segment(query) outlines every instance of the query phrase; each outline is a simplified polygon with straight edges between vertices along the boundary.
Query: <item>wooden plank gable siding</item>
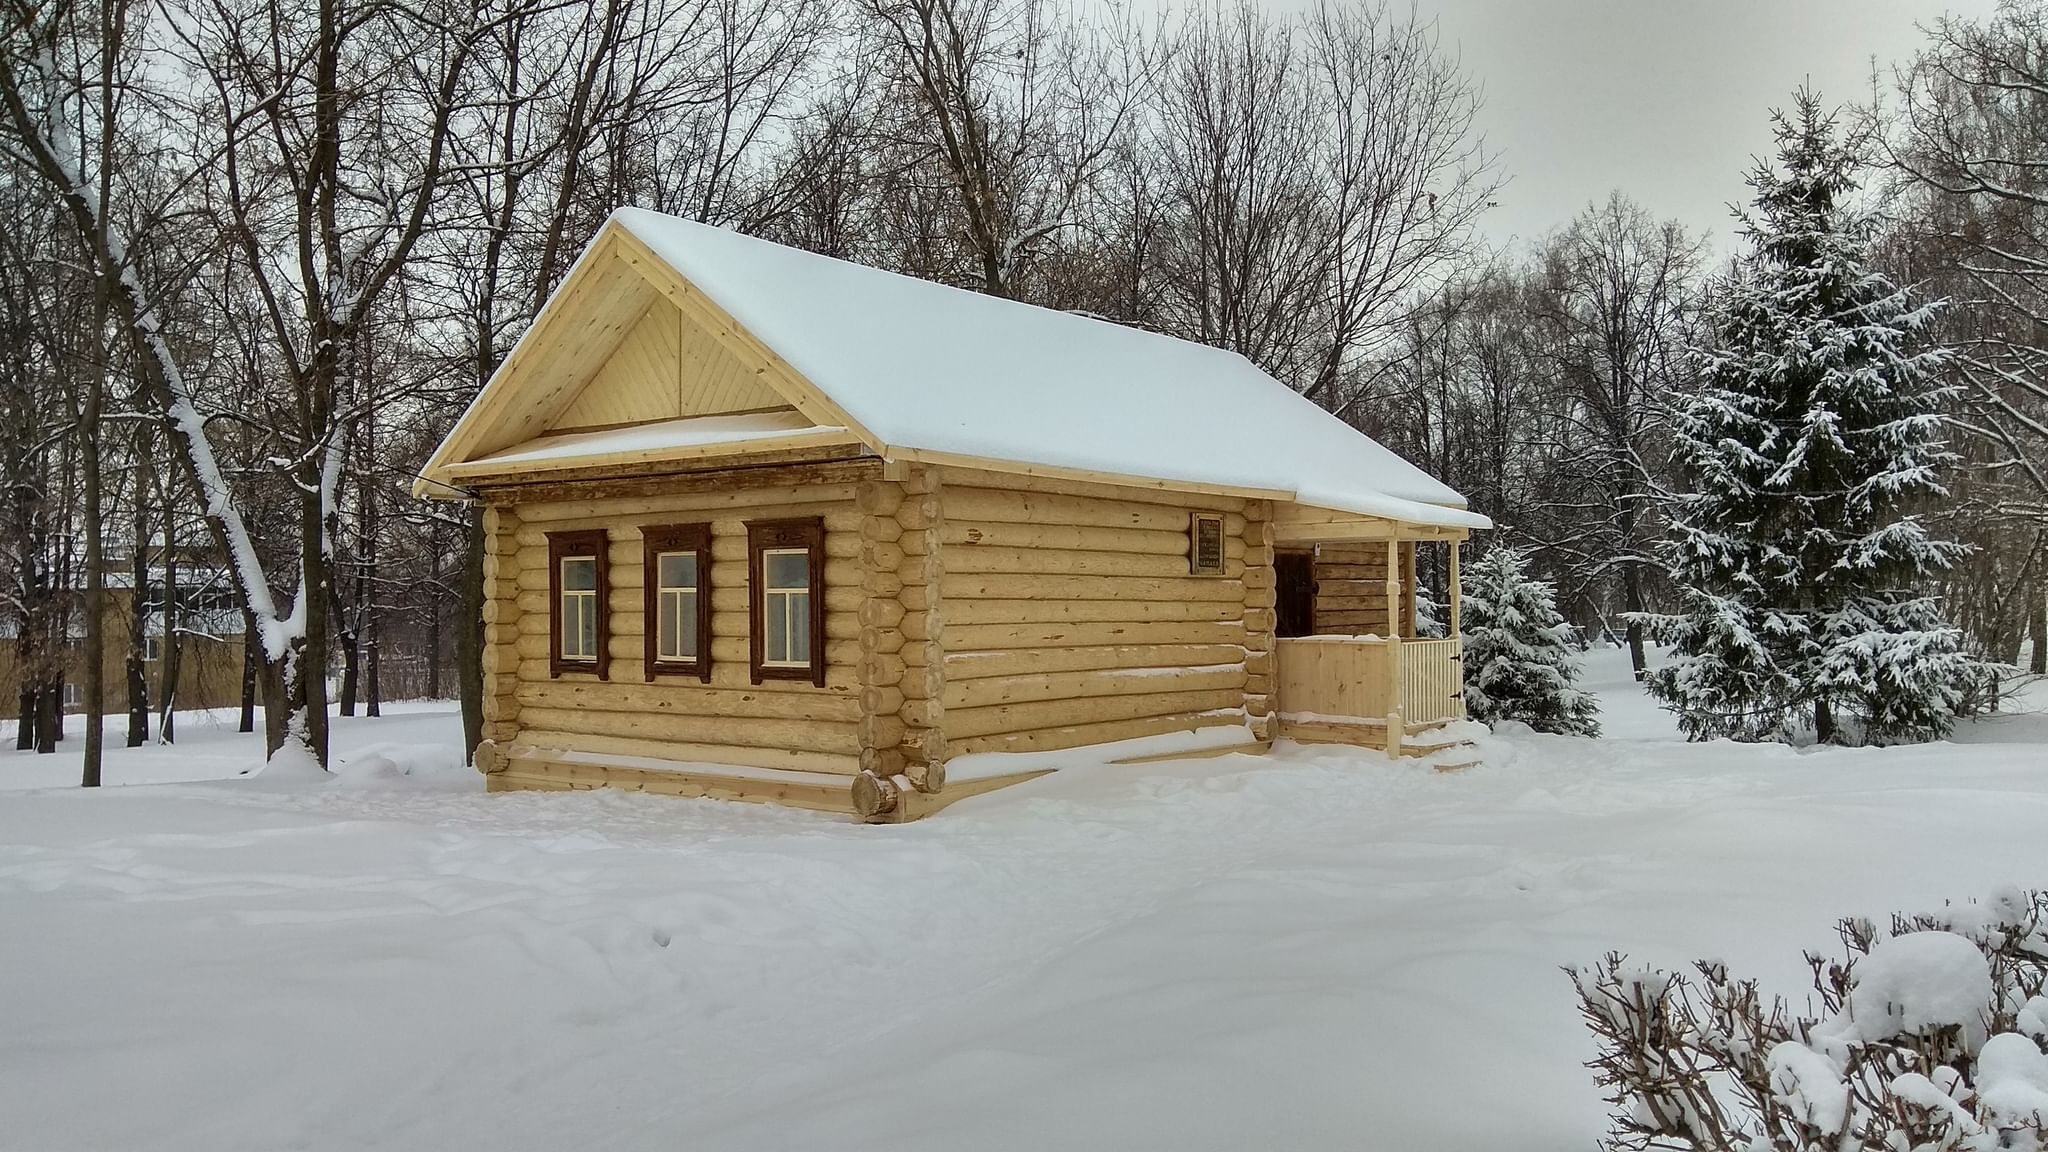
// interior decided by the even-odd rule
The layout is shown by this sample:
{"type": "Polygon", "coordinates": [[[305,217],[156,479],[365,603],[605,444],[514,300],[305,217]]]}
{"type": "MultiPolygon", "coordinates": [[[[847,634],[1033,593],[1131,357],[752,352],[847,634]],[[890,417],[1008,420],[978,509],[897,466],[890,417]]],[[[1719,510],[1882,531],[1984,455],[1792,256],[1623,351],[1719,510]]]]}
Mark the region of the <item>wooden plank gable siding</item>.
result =
{"type": "Polygon", "coordinates": [[[1263,660],[1270,660],[1270,548],[1260,530],[1247,545],[1248,525],[1266,522],[1262,502],[1235,497],[1194,495],[1005,475],[942,467],[943,722],[948,753],[1052,750],[1212,725],[1243,723],[1249,687],[1266,687],[1247,671],[1248,621],[1254,625],[1263,660]],[[1217,575],[1190,575],[1191,513],[1218,513],[1224,526],[1222,571],[1217,575]],[[1247,548],[1258,572],[1247,582],[1247,548]]]}
{"type": "Polygon", "coordinates": [[[862,609],[867,597],[859,486],[880,467],[836,464],[776,471],[774,483],[733,477],[649,482],[597,498],[566,497],[490,507],[487,511],[486,652],[487,736],[500,743],[596,754],[851,774],[860,768],[862,741],[862,609]],[[748,523],[815,517],[823,526],[822,687],[807,679],[751,682],[748,523]],[[683,523],[709,524],[710,664],[708,680],[647,672],[645,563],[641,530],[683,523]],[[607,539],[609,682],[550,676],[548,534],[602,530],[607,539]]]}
{"type": "Polygon", "coordinates": [[[668,299],[655,297],[610,356],[560,414],[547,424],[550,432],[602,428],[687,417],[790,408],[789,404],[703,327],[690,321],[668,299]]]}

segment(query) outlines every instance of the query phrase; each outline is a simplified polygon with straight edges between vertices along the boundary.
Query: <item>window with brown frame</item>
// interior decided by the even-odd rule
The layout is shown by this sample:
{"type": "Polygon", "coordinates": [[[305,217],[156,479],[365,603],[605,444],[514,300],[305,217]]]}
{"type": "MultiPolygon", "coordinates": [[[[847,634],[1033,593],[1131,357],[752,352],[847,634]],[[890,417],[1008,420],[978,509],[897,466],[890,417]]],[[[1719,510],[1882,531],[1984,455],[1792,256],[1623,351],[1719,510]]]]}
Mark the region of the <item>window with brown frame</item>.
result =
{"type": "Polygon", "coordinates": [[[550,569],[550,675],[558,677],[567,672],[595,673],[600,679],[608,678],[608,628],[607,533],[602,529],[547,534],[550,569]]]}
{"type": "Polygon", "coordinates": [[[1222,515],[1193,513],[1190,522],[1190,570],[1193,575],[1223,575],[1225,568],[1224,521],[1222,515]]]}
{"type": "Polygon", "coordinates": [[[711,530],[707,523],[643,527],[644,579],[645,661],[646,680],[652,681],[659,675],[696,675],[701,681],[710,682],[711,602],[711,530]]]}
{"type": "Polygon", "coordinates": [[[825,686],[823,572],[825,559],[823,519],[804,519],[748,523],[751,679],[755,684],[770,679],[808,680],[818,687],[825,686]]]}

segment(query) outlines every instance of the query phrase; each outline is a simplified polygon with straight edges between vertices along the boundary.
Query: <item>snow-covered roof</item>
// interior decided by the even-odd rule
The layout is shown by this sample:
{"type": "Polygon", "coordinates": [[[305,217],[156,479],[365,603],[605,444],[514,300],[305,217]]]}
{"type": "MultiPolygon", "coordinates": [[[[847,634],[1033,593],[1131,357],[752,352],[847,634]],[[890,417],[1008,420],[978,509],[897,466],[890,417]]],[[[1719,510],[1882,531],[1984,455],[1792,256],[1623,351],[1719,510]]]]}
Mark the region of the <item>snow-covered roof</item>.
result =
{"type": "Polygon", "coordinates": [[[1465,511],[1462,496],[1264,372],[1238,354],[1068,312],[1046,309],[862,266],[643,209],[623,207],[612,218],[889,446],[1202,485],[1276,490],[1322,507],[1424,523],[1487,528],[1486,518],[1465,511]]]}
{"type": "MultiPolygon", "coordinates": [[[[1242,490],[1340,511],[1446,527],[1488,528],[1459,494],[1279,382],[1238,354],[1073,313],[1056,311],[882,271],[642,209],[617,210],[584,257],[621,229],[824,397],[825,406],[790,397],[809,419],[883,457],[1050,471],[1207,489],[1242,490]]],[[[641,439],[712,435],[706,416],[625,430],[529,440],[494,452],[495,464],[553,462],[622,449],[658,456],[674,447],[641,439]]],[[[460,424],[428,470],[428,476],[477,474],[476,463],[444,460],[464,432],[460,424]]],[[[519,403],[493,381],[465,421],[487,404],[519,403]]]]}

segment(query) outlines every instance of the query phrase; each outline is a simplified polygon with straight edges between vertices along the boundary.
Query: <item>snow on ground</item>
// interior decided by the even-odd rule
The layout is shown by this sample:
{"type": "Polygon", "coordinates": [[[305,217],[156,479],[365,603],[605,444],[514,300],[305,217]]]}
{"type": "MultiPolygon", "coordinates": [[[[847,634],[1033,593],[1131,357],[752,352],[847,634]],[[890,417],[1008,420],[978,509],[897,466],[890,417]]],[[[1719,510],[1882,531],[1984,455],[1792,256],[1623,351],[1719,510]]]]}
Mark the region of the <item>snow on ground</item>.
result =
{"type": "MultiPolygon", "coordinates": [[[[1355,752],[1307,749],[1063,774],[965,802],[920,825],[869,828],[776,808],[609,793],[484,795],[479,778],[453,766],[454,714],[428,710],[340,723],[341,778],[283,775],[122,788],[0,791],[0,1148],[934,1149],[1588,1148],[1604,1123],[1564,966],[1617,947],[1660,966],[1712,954],[1791,993],[1801,988],[1800,947],[1830,945],[1834,917],[1928,906],[2044,878],[2041,830],[2048,825],[2048,717],[2028,714],[1972,726],[1956,743],[1884,751],[1683,744],[1630,682],[1619,651],[1588,657],[1609,739],[1489,738],[1482,766],[1442,775],[1355,752]]],[[[177,751],[113,749],[110,780],[230,777],[253,761],[249,738],[189,728],[177,751]]],[[[75,779],[76,755],[4,754],[0,781],[57,784],[75,779]]]]}

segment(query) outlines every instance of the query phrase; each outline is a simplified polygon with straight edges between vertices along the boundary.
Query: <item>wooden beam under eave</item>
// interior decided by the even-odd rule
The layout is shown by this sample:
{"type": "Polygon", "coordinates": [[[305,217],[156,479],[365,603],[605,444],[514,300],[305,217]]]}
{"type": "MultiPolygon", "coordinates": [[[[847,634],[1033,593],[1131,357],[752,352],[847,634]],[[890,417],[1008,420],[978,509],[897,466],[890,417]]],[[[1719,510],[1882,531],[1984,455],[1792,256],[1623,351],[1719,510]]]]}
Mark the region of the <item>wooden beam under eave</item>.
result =
{"type": "Polygon", "coordinates": [[[564,457],[557,459],[503,463],[487,459],[449,466],[443,470],[448,481],[472,485],[510,482],[539,473],[611,473],[650,470],[659,466],[696,461],[714,467],[801,462],[791,458],[817,455],[827,459],[846,459],[848,449],[861,449],[858,439],[846,431],[814,429],[782,436],[757,438],[741,442],[697,445],[564,457]]]}
{"type": "Polygon", "coordinates": [[[1362,519],[1343,521],[1283,522],[1276,519],[1273,524],[1275,546],[1299,546],[1323,543],[1402,541],[1463,541],[1470,533],[1466,528],[1418,525],[1393,521],[1362,519]]]}
{"type": "Polygon", "coordinates": [[[881,453],[886,459],[1056,480],[1167,492],[1181,492],[1256,500],[1290,500],[1293,494],[1283,490],[1160,479],[1088,469],[1034,464],[959,453],[888,446],[881,453]]]}

